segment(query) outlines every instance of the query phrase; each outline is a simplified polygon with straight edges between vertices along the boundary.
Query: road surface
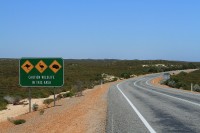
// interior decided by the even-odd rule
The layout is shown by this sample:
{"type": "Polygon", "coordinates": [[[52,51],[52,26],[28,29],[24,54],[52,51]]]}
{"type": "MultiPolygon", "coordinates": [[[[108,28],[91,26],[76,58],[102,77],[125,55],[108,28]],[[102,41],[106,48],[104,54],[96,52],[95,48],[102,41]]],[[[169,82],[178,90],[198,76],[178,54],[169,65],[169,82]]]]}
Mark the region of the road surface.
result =
{"type": "Polygon", "coordinates": [[[108,106],[107,119],[106,132],[109,133],[156,133],[169,133],[173,132],[178,133],[200,133],[200,95],[198,94],[170,88],[163,88],[154,86],[150,83],[151,79],[161,76],[163,74],[153,74],[147,76],[134,79],[127,80],[119,84],[117,84],[111,87],[108,94],[108,106]]]}

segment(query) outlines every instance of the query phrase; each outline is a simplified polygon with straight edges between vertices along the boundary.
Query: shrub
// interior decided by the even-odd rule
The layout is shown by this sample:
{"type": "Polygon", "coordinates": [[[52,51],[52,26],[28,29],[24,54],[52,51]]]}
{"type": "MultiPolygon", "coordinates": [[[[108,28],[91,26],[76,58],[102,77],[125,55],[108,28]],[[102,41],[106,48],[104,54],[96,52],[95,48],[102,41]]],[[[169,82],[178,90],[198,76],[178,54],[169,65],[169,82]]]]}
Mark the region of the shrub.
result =
{"type": "Polygon", "coordinates": [[[58,94],[56,98],[58,100],[62,99],[63,97],[63,95],[62,94],[58,94]]]}
{"type": "Polygon", "coordinates": [[[46,101],[45,99],[43,103],[48,107],[50,103],[51,104],[54,100],[55,99],[46,99],[46,101]]]}
{"type": "Polygon", "coordinates": [[[171,87],[175,87],[176,84],[175,81],[171,80],[167,82],[167,86],[168,85],[171,87]]]}
{"type": "Polygon", "coordinates": [[[35,105],[34,103],[32,107],[33,111],[37,111],[39,107],[39,105],[35,103],[35,105]]]}
{"type": "Polygon", "coordinates": [[[46,110],[42,109],[40,111],[40,115],[43,115],[45,111],[46,110]]]}
{"type": "Polygon", "coordinates": [[[130,78],[131,73],[130,75],[130,73],[125,73],[127,72],[123,73],[122,72],[121,77],[126,79],[130,78]]]}
{"type": "Polygon", "coordinates": [[[26,121],[22,119],[18,119],[20,120],[15,120],[12,122],[16,125],[19,125],[25,123],[26,121]]]}
{"type": "Polygon", "coordinates": [[[119,79],[115,77],[113,80],[113,82],[117,81],[119,79]]]}
{"type": "Polygon", "coordinates": [[[10,96],[4,96],[4,100],[6,100],[8,104],[13,104],[14,100],[14,98],[10,96]]]}
{"type": "Polygon", "coordinates": [[[20,103],[21,97],[18,96],[14,98],[14,102],[13,105],[19,105],[20,103]]]}
{"type": "Polygon", "coordinates": [[[194,88],[194,91],[200,92],[200,86],[197,84],[195,84],[193,88],[194,88]]]}
{"type": "Polygon", "coordinates": [[[177,82],[179,83],[176,83],[175,87],[178,88],[183,88],[185,85],[181,82],[177,82]]]}
{"type": "Polygon", "coordinates": [[[0,111],[6,109],[8,108],[6,107],[7,105],[7,103],[3,101],[0,101],[0,111]]]}
{"type": "Polygon", "coordinates": [[[72,92],[68,92],[70,93],[66,93],[62,96],[65,97],[63,98],[70,97],[74,96],[74,93],[72,92]]]}
{"type": "Polygon", "coordinates": [[[18,105],[20,103],[21,97],[17,96],[16,97],[10,96],[5,96],[4,98],[9,104],[18,105]]]}

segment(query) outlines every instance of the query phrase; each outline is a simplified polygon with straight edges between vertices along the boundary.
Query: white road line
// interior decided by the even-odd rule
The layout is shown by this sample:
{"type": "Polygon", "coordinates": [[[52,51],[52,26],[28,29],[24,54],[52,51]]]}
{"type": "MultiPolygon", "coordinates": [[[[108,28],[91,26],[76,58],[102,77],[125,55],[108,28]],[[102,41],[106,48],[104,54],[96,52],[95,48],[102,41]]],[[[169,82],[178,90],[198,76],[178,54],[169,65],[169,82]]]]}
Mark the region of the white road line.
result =
{"type": "Polygon", "coordinates": [[[133,104],[126,96],[119,87],[119,84],[117,84],[117,87],[120,92],[121,92],[124,97],[128,102],[132,108],[136,113],[146,127],[150,132],[151,133],[156,133],[156,132],[150,125],[147,121],[138,110],[133,104]]]}
{"type": "MultiPolygon", "coordinates": [[[[137,85],[136,83],[140,81],[142,80],[140,80],[136,82],[133,84],[137,87],[147,91],[152,92],[165,96],[178,100],[192,104],[200,107],[200,104],[187,100],[173,96],[159,92],[152,90],[147,89],[143,87],[137,85]]],[[[147,86],[148,84],[146,80],[147,86]]]]}

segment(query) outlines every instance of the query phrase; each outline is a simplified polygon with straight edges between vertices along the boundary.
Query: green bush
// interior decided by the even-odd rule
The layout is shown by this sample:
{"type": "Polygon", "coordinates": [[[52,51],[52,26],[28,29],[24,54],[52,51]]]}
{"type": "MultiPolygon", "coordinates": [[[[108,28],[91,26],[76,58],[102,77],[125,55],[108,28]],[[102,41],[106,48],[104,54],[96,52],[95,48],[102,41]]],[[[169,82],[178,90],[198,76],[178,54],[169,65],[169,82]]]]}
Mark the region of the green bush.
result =
{"type": "Polygon", "coordinates": [[[200,86],[197,84],[195,84],[193,88],[194,88],[194,91],[200,92],[200,86]]]}
{"type": "Polygon", "coordinates": [[[46,101],[45,99],[43,103],[48,106],[50,105],[48,104],[50,104],[55,100],[53,99],[46,99],[46,101]]]}
{"type": "Polygon", "coordinates": [[[40,111],[40,115],[43,115],[45,111],[46,110],[42,109],[40,111]]]}
{"type": "Polygon", "coordinates": [[[22,119],[18,119],[20,120],[15,120],[12,122],[16,125],[19,125],[25,123],[26,121],[22,119]]]}
{"type": "Polygon", "coordinates": [[[122,72],[121,77],[126,79],[130,78],[131,73],[130,73],[124,72],[126,73],[123,73],[122,72]]]}
{"type": "Polygon", "coordinates": [[[21,97],[19,96],[12,96],[6,95],[8,96],[4,96],[4,98],[7,102],[7,103],[15,105],[18,105],[20,103],[21,97]]]}
{"type": "Polygon", "coordinates": [[[7,107],[7,103],[3,101],[1,102],[0,100],[0,111],[3,110],[7,109],[6,105],[7,107]]]}
{"type": "Polygon", "coordinates": [[[70,97],[74,96],[74,93],[72,92],[67,93],[63,94],[63,97],[66,98],[66,97],[70,97]]]}
{"type": "Polygon", "coordinates": [[[56,98],[58,100],[62,99],[63,97],[63,95],[62,94],[58,94],[56,98]]]}
{"type": "Polygon", "coordinates": [[[35,103],[35,105],[34,103],[32,107],[33,111],[37,111],[39,107],[39,105],[35,103]]]}

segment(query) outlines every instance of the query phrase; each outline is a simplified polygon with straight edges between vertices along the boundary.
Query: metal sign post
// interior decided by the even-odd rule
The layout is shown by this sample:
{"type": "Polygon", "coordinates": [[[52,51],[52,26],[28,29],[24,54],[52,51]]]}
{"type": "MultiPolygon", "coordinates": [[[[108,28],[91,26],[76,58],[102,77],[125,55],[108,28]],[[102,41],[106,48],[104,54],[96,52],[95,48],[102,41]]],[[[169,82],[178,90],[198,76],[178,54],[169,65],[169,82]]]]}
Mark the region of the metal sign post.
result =
{"type": "Polygon", "coordinates": [[[55,86],[54,88],[54,108],[56,106],[56,102],[55,93],[55,86]]]}
{"type": "Polygon", "coordinates": [[[29,88],[29,114],[31,111],[31,88],[29,86],[28,90],[29,88]]]}

